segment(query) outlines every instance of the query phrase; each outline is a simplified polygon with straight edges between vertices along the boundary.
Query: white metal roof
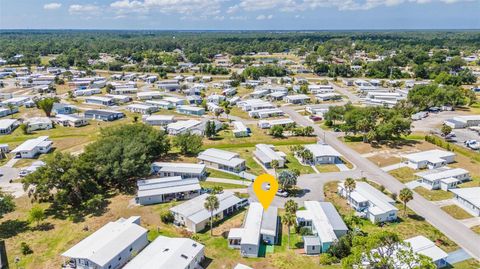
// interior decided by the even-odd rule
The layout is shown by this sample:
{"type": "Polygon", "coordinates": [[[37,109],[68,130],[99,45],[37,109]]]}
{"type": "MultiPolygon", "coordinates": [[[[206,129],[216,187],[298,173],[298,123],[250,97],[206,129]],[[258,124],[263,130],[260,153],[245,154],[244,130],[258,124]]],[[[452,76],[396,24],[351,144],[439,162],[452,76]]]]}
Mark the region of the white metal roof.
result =
{"type": "Polygon", "coordinates": [[[449,178],[459,176],[470,173],[466,170],[462,168],[449,168],[443,169],[439,168],[441,169],[434,169],[434,170],[417,173],[415,175],[419,176],[428,180],[432,181],[449,178]]]}
{"type": "MultiPolygon", "coordinates": [[[[42,136],[32,139],[30,139],[24,142],[12,151],[12,153],[15,153],[23,151],[29,151],[33,150],[33,149],[46,141],[48,141],[49,136],[42,136]]],[[[50,143],[52,142],[50,141],[49,141],[50,143]]]]}
{"type": "Polygon", "coordinates": [[[273,145],[259,144],[257,144],[256,147],[256,151],[254,152],[255,156],[262,160],[263,161],[269,162],[273,160],[283,160],[282,156],[277,152],[273,150],[273,145]]]}
{"type": "MultiPolygon", "coordinates": [[[[210,217],[210,212],[204,208],[204,203],[209,194],[203,194],[174,207],[170,209],[173,212],[183,216],[189,219],[194,223],[199,223],[206,220],[210,217]]],[[[235,196],[233,192],[229,191],[224,191],[221,193],[216,195],[219,201],[219,208],[213,212],[214,215],[228,208],[240,203],[241,199],[235,196]]]]}
{"type": "Polygon", "coordinates": [[[172,238],[161,236],[159,236],[139,254],[126,265],[123,269],[162,269],[166,268],[171,269],[186,269],[192,261],[204,250],[204,245],[196,242],[188,238],[172,238]]]}
{"type": "Polygon", "coordinates": [[[314,156],[315,157],[330,156],[334,156],[338,157],[342,156],[341,154],[332,147],[330,145],[324,144],[307,144],[309,145],[305,145],[305,148],[310,151],[311,151],[314,156]]]}
{"type": "Polygon", "coordinates": [[[311,221],[317,232],[319,237],[322,242],[332,242],[337,239],[334,231],[329,221],[328,217],[321,206],[319,202],[315,201],[305,201],[304,204],[305,208],[309,211],[310,216],[312,217],[311,221]]]}
{"type": "Polygon", "coordinates": [[[262,223],[263,210],[263,206],[259,203],[251,203],[248,210],[244,223],[244,232],[241,239],[241,244],[258,245],[260,244],[260,234],[262,223]]]}
{"type": "Polygon", "coordinates": [[[239,121],[235,121],[232,123],[234,127],[234,132],[243,132],[247,131],[247,127],[241,122],[239,121]]]}
{"type": "Polygon", "coordinates": [[[232,269],[253,269],[253,268],[242,264],[238,264],[232,269]]]}
{"type": "Polygon", "coordinates": [[[205,166],[204,164],[184,163],[179,163],[159,162],[155,162],[151,165],[159,169],[158,170],[158,171],[165,172],[178,172],[182,173],[201,174],[205,170],[205,166]]]}
{"type": "Polygon", "coordinates": [[[199,125],[201,122],[197,120],[187,120],[185,121],[179,121],[172,123],[168,124],[167,129],[180,130],[188,129],[193,127],[199,125]]]}
{"type": "Polygon", "coordinates": [[[427,238],[423,236],[418,236],[411,238],[410,238],[403,241],[409,243],[411,248],[412,248],[413,252],[424,255],[431,258],[433,261],[437,261],[448,257],[448,254],[444,251],[435,245],[432,241],[427,238]]]}
{"type": "MultiPolygon", "coordinates": [[[[356,181],[356,189],[352,191],[351,196],[352,199],[356,199],[355,196],[360,195],[358,196],[369,201],[370,205],[368,210],[375,215],[382,214],[392,211],[399,211],[396,207],[392,205],[394,203],[393,199],[392,199],[369,184],[365,182],[356,181]]],[[[343,186],[344,182],[339,183],[343,186]]]]}
{"type": "Polygon", "coordinates": [[[234,167],[241,164],[245,162],[245,160],[238,157],[238,153],[235,153],[223,150],[211,148],[200,153],[197,158],[201,160],[222,164],[230,167],[234,167]]]}
{"type": "Polygon", "coordinates": [[[137,197],[147,197],[166,194],[183,192],[200,190],[201,187],[197,178],[183,179],[179,175],[178,177],[156,178],[158,179],[141,180],[137,182],[138,190],[137,197]]]}
{"type": "Polygon", "coordinates": [[[468,201],[477,207],[480,208],[480,187],[472,187],[470,188],[464,188],[450,189],[450,191],[462,198],[468,201]]]}
{"type": "Polygon", "coordinates": [[[0,129],[6,129],[8,128],[17,122],[17,120],[15,119],[0,119],[0,129]]]}
{"type": "Polygon", "coordinates": [[[177,110],[181,110],[196,111],[196,112],[198,111],[202,111],[205,109],[202,107],[191,106],[185,105],[181,105],[183,106],[179,106],[178,105],[177,110]]]}
{"type": "Polygon", "coordinates": [[[436,149],[415,153],[403,155],[403,157],[411,161],[416,162],[426,161],[430,161],[433,163],[435,163],[440,159],[447,157],[455,156],[456,154],[452,152],[447,151],[443,150],[436,149]]]}
{"type": "Polygon", "coordinates": [[[115,258],[122,251],[127,248],[136,240],[146,235],[148,230],[132,222],[136,218],[130,218],[128,219],[120,219],[114,222],[110,222],[62,254],[65,257],[87,259],[102,267],[111,260],[115,258]]]}

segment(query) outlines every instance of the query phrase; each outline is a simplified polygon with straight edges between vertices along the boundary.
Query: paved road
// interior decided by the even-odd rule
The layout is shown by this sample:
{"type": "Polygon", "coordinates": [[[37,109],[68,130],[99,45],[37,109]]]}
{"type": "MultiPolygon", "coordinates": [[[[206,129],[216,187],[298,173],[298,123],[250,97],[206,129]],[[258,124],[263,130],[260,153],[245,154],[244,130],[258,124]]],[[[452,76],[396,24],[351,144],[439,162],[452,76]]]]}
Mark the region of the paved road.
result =
{"type": "Polygon", "coordinates": [[[332,85],[334,89],[335,90],[341,94],[347,96],[349,100],[353,103],[359,103],[361,102],[361,98],[355,94],[351,92],[347,89],[339,86],[335,83],[330,83],[330,85],[332,85]]]}
{"type": "MultiPolygon", "coordinates": [[[[423,217],[431,224],[464,249],[473,257],[480,260],[480,246],[479,248],[480,237],[460,222],[452,217],[432,203],[421,196],[414,192],[414,199],[408,203],[408,206],[417,214],[423,217]]],[[[387,173],[336,138],[336,135],[331,132],[323,130],[309,121],[289,107],[285,106],[280,108],[286,113],[296,122],[305,126],[313,126],[315,133],[319,138],[324,138],[326,143],[330,145],[356,166],[359,171],[366,177],[386,187],[391,192],[399,193],[406,186],[387,173]]]]}

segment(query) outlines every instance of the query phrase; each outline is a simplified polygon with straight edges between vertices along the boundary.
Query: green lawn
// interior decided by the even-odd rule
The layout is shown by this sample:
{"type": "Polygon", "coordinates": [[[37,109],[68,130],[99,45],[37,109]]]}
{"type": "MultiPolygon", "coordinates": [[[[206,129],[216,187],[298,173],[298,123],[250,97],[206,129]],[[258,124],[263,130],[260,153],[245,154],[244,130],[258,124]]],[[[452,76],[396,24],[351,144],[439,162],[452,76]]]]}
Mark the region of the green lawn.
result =
{"type": "Polygon", "coordinates": [[[462,262],[457,263],[452,266],[448,266],[445,268],[450,269],[476,269],[480,268],[480,262],[472,258],[462,262]]]}
{"type": "Polygon", "coordinates": [[[221,178],[237,180],[242,180],[242,178],[238,176],[225,172],[224,172],[214,169],[207,168],[208,177],[221,178]]]}
{"type": "Polygon", "coordinates": [[[447,206],[441,207],[442,210],[446,212],[450,215],[456,219],[463,219],[472,218],[473,216],[463,209],[456,205],[449,205],[447,206]]]}
{"type": "Polygon", "coordinates": [[[238,184],[222,183],[213,182],[205,181],[201,181],[200,184],[202,188],[211,188],[215,186],[220,186],[224,188],[222,189],[235,189],[246,188],[246,186],[238,184]]]}
{"type": "Polygon", "coordinates": [[[408,167],[402,167],[397,169],[389,171],[389,174],[398,179],[400,182],[405,183],[412,181],[417,177],[414,174],[417,172],[413,169],[408,167]]]}
{"type": "Polygon", "coordinates": [[[340,170],[335,164],[320,164],[322,165],[317,165],[315,166],[320,173],[337,172],[341,171],[340,170]]]}
{"type": "Polygon", "coordinates": [[[416,192],[428,200],[433,201],[437,201],[449,199],[453,198],[453,193],[451,192],[446,191],[442,190],[429,190],[421,186],[414,188],[415,193],[416,192]]]}
{"type": "Polygon", "coordinates": [[[471,227],[471,230],[477,233],[478,234],[480,234],[480,225],[475,226],[471,227]]]}

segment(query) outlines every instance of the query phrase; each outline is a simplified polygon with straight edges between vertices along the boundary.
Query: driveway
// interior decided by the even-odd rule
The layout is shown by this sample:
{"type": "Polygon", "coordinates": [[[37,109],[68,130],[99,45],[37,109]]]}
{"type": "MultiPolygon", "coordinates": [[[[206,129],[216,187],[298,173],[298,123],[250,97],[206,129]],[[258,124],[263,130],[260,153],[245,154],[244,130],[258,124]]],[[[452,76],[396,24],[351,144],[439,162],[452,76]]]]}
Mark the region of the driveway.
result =
{"type": "MultiPolygon", "coordinates": [[[[480,236],[471,230],[463,224],[420,195],[414,192],[414,199],[407,204],[415,213],[425,218],[425,220],[431,224],[469,253],[469,254],[477,259],[480,259],[480,248],[477,246],[480,241],[480,236]]],[[[364,176],[382,185],[392,193],[399,193],[401,189],[405,188],[406,186],[371,162],[339,140],[336,137],[332,132],[322,130],[320,127],[310,122],[293,110],[286,106],[280,108],[286,113],[296,122],[305,126],[313,126],[316,135],[334,148],[354,165],[357,165],[354,171],[361,170],[364,176]]]]}
{"type": "Polygon", "coordinates": [[[10,193],[17,198],[24,195],[25,193],[23,189],[23,187],[21,183],[10,183],[10,180],[18,179],[19,169],[7,166],[8,162],[7,164],[1,167],[0,168],[1,173],[3,174],[0,178],[0,188],[5,192],[10,193]]]}

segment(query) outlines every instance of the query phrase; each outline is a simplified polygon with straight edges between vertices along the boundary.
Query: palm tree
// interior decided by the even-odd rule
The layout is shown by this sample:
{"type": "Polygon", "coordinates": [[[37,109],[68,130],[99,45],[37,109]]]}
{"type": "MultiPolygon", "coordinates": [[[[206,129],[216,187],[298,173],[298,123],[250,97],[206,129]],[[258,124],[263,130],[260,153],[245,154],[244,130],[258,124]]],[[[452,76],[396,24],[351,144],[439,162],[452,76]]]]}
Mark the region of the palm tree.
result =
{"type": "Polygon", "coordinates": [[[282,221],[282,223],[288,227],[288,247],[290,250],[290,227],[296,223],[296,219],[294,214],[288,212],[283,216],[282,221]]]}
{"type": "Polygon", "coordinates": [[[212,194],[206,198],[204,205],[204,208],[210,212],[210,232],[212,236],[213,234],[213,212],[219,208],[219,201],[216,195],[212,194]]]}
{"type": "Polygon", "coordinates": [[[347,178],[345,181],[344,186],[347,193],[347,199],[350,203],[350,195],[352,191],[356,188],[356,181],[352,178],[347,178]]]}
{"type": "Polygon", "coordinates": [[[7,103],[7,106],[9,110],[9,112],[11,116],[12,119],[13,117],[14,112],[13,114],[13,112],[16,107],[11,103],[7,103]]]}
{"type": "Polygon", "coordinates": [[[285,203],[285,211],[294,215],[295,215],[298,209],[298,205],[294,200],[290,199],[285,203]]]}
{"type": "Polygon", "coordinates": [[[306,163],[310,163],[312,162],[314,157],[312,152],[309,150],[303,150],[300,154],[303,162],[306,163]]]}
{"type": "Polygon", "coordinates": [[[270,164],[271,168],[274,169],[275,177],[277,177],[277,175],[276,171],[279,167],[279,163],[278,160],[272,160],[270,164]]]}
{"type": "Polygon", "coordinates": [[[410,189],[406,188],[404,188],[400,191],[399,196],[399,198],[402,203],[403,203],[404,215],[406,214],[406,205],[409,201],[413,200],[413,193],[410,189]]]}

